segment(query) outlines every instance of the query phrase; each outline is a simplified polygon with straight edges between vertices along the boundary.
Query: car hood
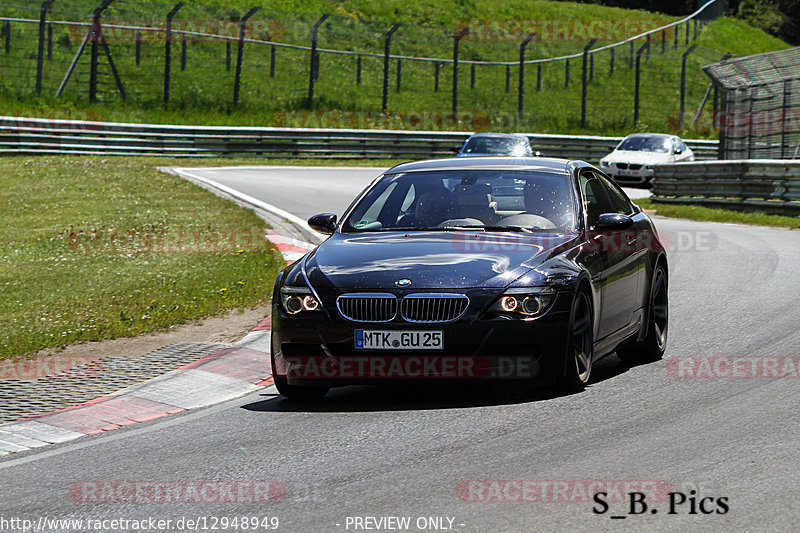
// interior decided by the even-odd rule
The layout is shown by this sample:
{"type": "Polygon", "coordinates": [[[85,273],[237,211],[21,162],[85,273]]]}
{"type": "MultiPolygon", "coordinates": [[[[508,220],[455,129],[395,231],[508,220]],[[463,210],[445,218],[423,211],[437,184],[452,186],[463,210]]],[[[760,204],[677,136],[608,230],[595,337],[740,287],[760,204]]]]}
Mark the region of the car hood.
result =
{"type": "Polygon", "coordinates": [[[309,282],[317,289],[335,288],[352,289],[388,290],[397,288],[396,282],[401,279],[410,279],[409,289],[439,289],[477,287],[505,287],[531,269],[568,247],[577,235],[573,233],[542,233],[435,231],[414,231],[382,233],[356,234],[336,233],[307,256],[305,267],[309,282]]]}
{"type": "Polygon", "coordinates": [[[665,163],[673,161],[674,157],[668,153],[641,151],[626,151],[622,150],[615,151],[601,159],[607,162],[620,162],[638,164],[654,164],[665,163]]]}

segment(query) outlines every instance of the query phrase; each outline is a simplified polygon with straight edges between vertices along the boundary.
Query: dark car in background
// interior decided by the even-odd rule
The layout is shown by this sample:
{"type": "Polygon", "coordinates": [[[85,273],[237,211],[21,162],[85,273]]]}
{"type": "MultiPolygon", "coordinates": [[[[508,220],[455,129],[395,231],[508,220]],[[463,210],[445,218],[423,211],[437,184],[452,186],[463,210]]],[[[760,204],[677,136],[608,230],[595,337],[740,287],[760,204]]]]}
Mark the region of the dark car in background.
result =
{"type": "Polygon", "coordinates": [[[407,162],[389,169],[362,192],[338,221],[335,214],[325,213],[309,218],[309,226],[331,237],[278,275],[273,291],[272,370],[279,393],[291,398],[321,398],[331,386],[395,379],[502,379],[512,383],[556,383],[568,390],[581,391],[590,379],[593,362],[615,351],[626,361],[660,359],[666,346],[668,318],[666,253],[651,221],[602,171],[582,161],[488,157],[407,162]]]}
{"type": "Polygon", "coordinates": [[[520,134],[492,133],[481,132],[470,135],[457,152],[457,157],[494,156],[529,157],[539,154],[533,152],[527,136],[520,134]]]}

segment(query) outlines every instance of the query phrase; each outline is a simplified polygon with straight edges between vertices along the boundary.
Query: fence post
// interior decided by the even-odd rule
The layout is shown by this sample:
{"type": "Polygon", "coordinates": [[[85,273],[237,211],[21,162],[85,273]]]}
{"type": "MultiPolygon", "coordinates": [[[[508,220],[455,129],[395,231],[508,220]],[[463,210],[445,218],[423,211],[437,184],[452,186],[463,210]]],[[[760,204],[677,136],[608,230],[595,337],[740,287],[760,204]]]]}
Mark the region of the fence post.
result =
{"type": "Polygon", "coordinates": [[[98,52],[99,41],[102,30],[100,23],[100,17],[103,12],[113,0],[104,0],[103,3],[94,10],[91,28],[91,45],[90,80],[90,102],[97,102],[98,52]]]}
{"type": "Polygon", "coordinates": [[[52,62],[53,40],[53,26],[50,24],[48,24],[47,31],[47,60],[52,62]]]}
{"type": "Polygon", "coordinates": [[[181,71],[185,71],[187,59],[187,38],[186,34],[182,34],[181,43],[181,60],[180,67],[181,71]]]}
{"type": "Polygon", "coordinates": [[[542,67],[541,63],[537,63],[537,77],[536,90],[537,92],[541,90],[541,81],[542,67]]]}
{"type": "Polygon", "coordinates": [[[698,22],[696,18],[694,19],[693,20],[693,35],[692,40],[696,40],[698,32],[698,22]]]}
{"type": "Polygon", "coordinates": [[[231,68],[231,55],[232,57],[231,42],[228,40],[226,40],[226,60],[225,58],[226,70],[228,72],[230,72],[231,68]]]}
{"type": "Polygon", "coordinates": [[[645,43],[636,51],[635,68],[635,83],[634,106],[634,118],[633,120],[634,126],[638,123],[639,115],[640,91],[640,62],[641,54],[648,44],[649,43],[645,43]]]}
{"type": "Polygon", "coordinates": [[[589,81],[593,81],[594,69],[594,56],[593,54],[589,56],[589,81]]]}
{"type": "Polygon", "coordinates": [[[8,54],[10,53],[11,31],[10,21],[6,21],[4,26],[5,42],[5,53],[8,54]]]}
{"type": "Polygon", "coordinates": [[[679,129],[681,131],[683,130],[684,122],[685,102],[686,64],[688,55],[692,53],[697,46],[698,45],[691,45],[682,55],[681,75],[680,92],[680,106],[679,129]]]}
{"type": "Polygon", "coordinates": [[[356,66],[357,66],[356,73],[356,82],[357,86],[361,86],[362,70],[362,56],[358,55],[357,57],[356,66]]]}
{"type": "Polygon", "coordinates": [[[582,56],[582,84],[581,107],[581,127],[586,127],[586,111],[587,89],[588,82],[587,75],[588,50],[597,42],[598,38],[592,38],[583,49],[582,56]]]}
{"type": "Polygon", "coordinates": [[[398,22],[393,24],[384,36],[384,61],[382,95],[382,111],[386,112],[388,108],[388,97],[390,58],[390,53],[391,39],[394,34],[402,24],[398,22]]]}
{"type": "MultiPolygon", "coordinates": [[[[713,80],[709,84],[697,112],[694,117],[692,125],[696,126],[703,110],[707,102],[712,91],[715,87],[713,80]]],[[[719,61],[724,61],[732,55],[731,53],[726,53],[719,61]]]]}
{"type": "Polygon", "coordinates": [[[506,65],[505,87],[505,91],[507,94],[510,90],[510,87],[511,69],[510,65],[506,65]]]}
{"type": "Polygon", "coordinates": [[[524,91],[524,63],[525,49],[528,44],[536,34],[535,32],[530,32],[525,38],[520,45],[519,58],[519,73],[518,96],[518,118],[522,120],[523,113],[524,91]]]}
{"type": "Polygon", "coordinates": [[[140,66],[141,58],[141,45],[142,41],[141,36],[141,31],[136,29],[135,36],[135,62],[136,66],[140,66]]]}
{"type": "Polygon", "coordinates": [[[678,48],[679,32],[679,25],[675,25],[677,26],[673,26],[674,30],[674,48],[676,49],[678,48]]]}
{"type": "Polygon", "coordinates": [[[649,60],[650,56],[650,49],[651,35],[648,34],[646,37],[646,43],[647,47],[646,52],[646,60],[650,61],[649,60]]]}
{"type": "Polygon", "coordinates": [[[666,36],[665,31],[667,30],[662,30],[661,33],[661,50],[662,54],[665,53],[666,47],[666,36]]]}
{"type": "Polygon", "coordinates": [[[401,87],[402,65],[402,61],[401,59],[397,59],[397,63],[396,82],[396,92],[400,92],[401,91],[401,87]]]}
{"type": "Polygon", "coordinates": [[[257,6],[250,9],[239,22],[239,33],[237,53],[236,68],[234,86],[233,105],[237,105],[239,100],[240,89],[244,47],[244,41],[246,29],[246,23],[248,19],[258,11],[261,7],[257,6]]]}
{"type": "Polygon", "coordinates": [[[615,55],[615,48],[611,48],[610,51],[610,69],[609,76],[612,76],[614,71],[615,55]]]}
{"type": "Polygon", "coordinates": [[[271,45],[270,56],[270,78],[274,78],[275,72],[276,49],[276,45],[271,45]]]}
{"type": "Polygon", "coordinates": [[[35,88],[36,94],[41,94],[42,76],[43,68],[45,31],[47,12],[48,6],[55,0],[44,0],[40,8],[39,30],[38,41],[38,47],[37,64],[35,88]]]}
{"type": "Polygon", "coordinates": [[[439,91],[439,87],[440,73],[441,65],[439,62],[435,62],[434,65],[434,92],[438,92],[439,91]]]}
{"type": "Polygon", "coordinates": [[[688,45],[689,43],[689,34],[690,30],[689,26],[689,22],[688,21],[684,23],[685,25],[685,45],[688,45]]]}
{"type": "Polygon", "coordinates": [[[171,54],[172,28],[172,20],[175,15],[183,6],[185,2],[178,2],[167,15],[166,19],[165,40],[165,55],[164,78],[164,105],[168,104],[170,95],[171,54]]]}
{"type": "Polygon", "coordinates": [[[314,87],[314,83],[316,79],[317,57],[318,27],[330,16],[329,12],[321,16],[312,27],[312,43],[310,55],[309,89],[308,90],[308,103],[309,109],[313,109],[314,87]]]}
{"type": "Polygon", "coordinates": [[[629,68],[633,68],[634,64],[634,43],[632,40],[630,44],[629,61],[629,68]]]}
{"type": "Polygon", "coordinates": [[[569,88],[570,76],[570,61],[568,58],[565,62],[565,88],[569,88]]]}
{"type": "Polygon", "coordinates": [[[453,69],[452,105],[453,118],[456,120],[458,101],[458,57],[460,40],[469,33],[469,27],[462,29],[454,35],[453,69]]]}

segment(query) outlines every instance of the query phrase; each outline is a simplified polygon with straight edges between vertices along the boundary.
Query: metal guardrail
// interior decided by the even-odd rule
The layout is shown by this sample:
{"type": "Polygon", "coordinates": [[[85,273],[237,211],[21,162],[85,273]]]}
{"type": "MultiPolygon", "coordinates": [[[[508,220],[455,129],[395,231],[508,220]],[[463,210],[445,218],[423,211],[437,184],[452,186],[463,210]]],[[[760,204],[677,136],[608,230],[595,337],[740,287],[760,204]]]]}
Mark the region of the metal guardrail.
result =
{"type": "MultiPolygon", "coordinates": [[[[42,119],[0,116],[0,155],[29,154],[136,155],[182,157],[256,156],[263,157],[318,158],[431,158],[454,155],[452,149],[463,143],[470,133],[458,132],[293,128],[159,125],[42,119]]],[[[542,134],[528,134],[534,149],[547,156],[597,161],[619,143],[620,137],[542,134]]],[[[711,140],[686,140],[686,144],[695,152],[698,159],[713,159],[717,157],[718,142],[711,140]]]]}
{"type": "Polygon", "coordinates": [[[800,161],[773,160],[764,159],[760,160],[728,160],[654,165],[653,198],[656,202],[691,203],[712,206],[722,206],[762,210],[774,213],[790,215],[800,215],[800,161]]]}

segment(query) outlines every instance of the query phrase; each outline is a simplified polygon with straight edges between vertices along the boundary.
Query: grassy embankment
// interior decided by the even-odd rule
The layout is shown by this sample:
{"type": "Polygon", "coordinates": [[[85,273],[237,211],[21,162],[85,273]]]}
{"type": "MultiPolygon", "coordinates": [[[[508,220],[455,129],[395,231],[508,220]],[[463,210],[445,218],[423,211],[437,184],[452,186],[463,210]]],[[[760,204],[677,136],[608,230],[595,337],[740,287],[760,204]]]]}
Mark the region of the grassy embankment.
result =
{"type": "MultiPolygon", "coordinates": [[[[61,26],[55,29],[53,62],[46,64],[42,97],[32,96],[35,67],[35,25],[13,24],[11,54],[0,54],[0,67],[7,67],[0,88],[0,109],[47,116],[48,110],[92,111],[100,119],[115,121],[239,125],[273,125],[283,112],[307,108],[308,52],[277,48],[275,78],[269,76],[270,54],[267,46],[246,45],[240,104],[232,106],[235,45],[231,71],[225,70],[225,44],[210,41],[188,42],[186,69],[180,69],[180,43],[173,47],[173,79],[170,105],[163,106],[163,41],[144,36],[140,66],[135,65],[133,34],[110,34],[112,51],[129,95],[124,102],[116,95],[108,66],[101,67],[101,103],[88,104],[88,65],[81,63],[61,99],[53,96],[80,41],[80,34],[61,26]]],[[[649,12],[566,2],[540,1],[481,2],[449,7],[416,0],[400,3],[357,0],[333,9],[326,1],[266,1],[251,20],[273,30],[280,42],[309,45],[311,26],[322,12],[334,13],[320,29],[320,47],[383,53],[382,36],[392,21],[404,22],[391,41],[393,54],[452,58],[452,34],[464,20],[483,21],[472,26],[486,28],[486,21],[493,21],[498,32],[479,31],[461,43],[461,59],[517,61],[520,38],[509,21],[544,21],[543,38],[529,43],[526,58],[542,58],[579,52],[585,44],[586,22],[598,20],[609,38],[599,40],[595,48],[676,18],[649,12]],[[555,24],[566,24],[566,34],[554,34],[555,24]]],[[[470,66],[462,64],[459,71],[460,109],[485,112],[491,120],[491,130],[622,135],[634,130],[668,131],[676,126],[679,106],[680,58],[686,47],[682,28],[677,49],[669,33],[664,54],[658,37],[653,41],[649,58],[642,56],[640,123],[633,125],[634,76],[627,46],[616,49],[614,74],[610,75],[610,51],[595,55],[593,80],[589,83],[587,127],[580,126],[580,60],[571,60],[570,87],[564,88],[564,62],[543,65],[541,91],[536,92],[536,66],[526,67],[524,118],[517,118],[517,66],[510,67],[510,92],[505,92],[505,66],[477,66],[475,88],[470,88],[470,66]]],[[[363,58],[362,85],[356,86],[356,58],[322,53],[314,107],[318,110],[375,111],[381,107],[383,59],[363,58]]],[[[695,42],[700,46],[689,56],[687,109],[696,111],[709,81],[699,67],[718,60],[726,51],[739,55],[785,48],[787,44],[735,19],[720,19],[705,27],[695,42]]],[[[390,111],[451,110],[452,66],[442,64],[439,92],[434,92],[434,63],[403,61],[401,91],[396,91],[396,63],[391,64],[389,107],[390,111]]],[[[235,20],[253,4],[245,0],[230,0],[215,7],[191,3],[180,10],[175,23],[199,24],[211,19],[235,20]]],[[[109,21],[162,24],[164,15],[153,4],[113,3],[104,16],[109,21]]],[[[74,19],[92,11],[94,0],[66,0],[53,5],[51,18],[74,19]]],[[[714,132],[701,126],[684,134],[713,137],[714,132]]],[[[312,120],[288,125],[323,126],[332,124],[312,120]]],[[[455,129],[473,129],[473,123],[455,125],[455,129]]],[[[19,8],[13,14],[33,16],[19,8]]]]}
{"type": "Polygon", "coordinates": [[[251,212],[181,179],[158,172],[155,166],[186,163],[154,158],[38,157],[0,157],[0,286],[4,292],[0,304],[0,358],[30,354],[45,348],[57,348],[71,343],[100,340],[162,330],[174,325],[235,309],[267,304],[273,280],[283,261],[263,237],[266,225],[251,212]]]}

